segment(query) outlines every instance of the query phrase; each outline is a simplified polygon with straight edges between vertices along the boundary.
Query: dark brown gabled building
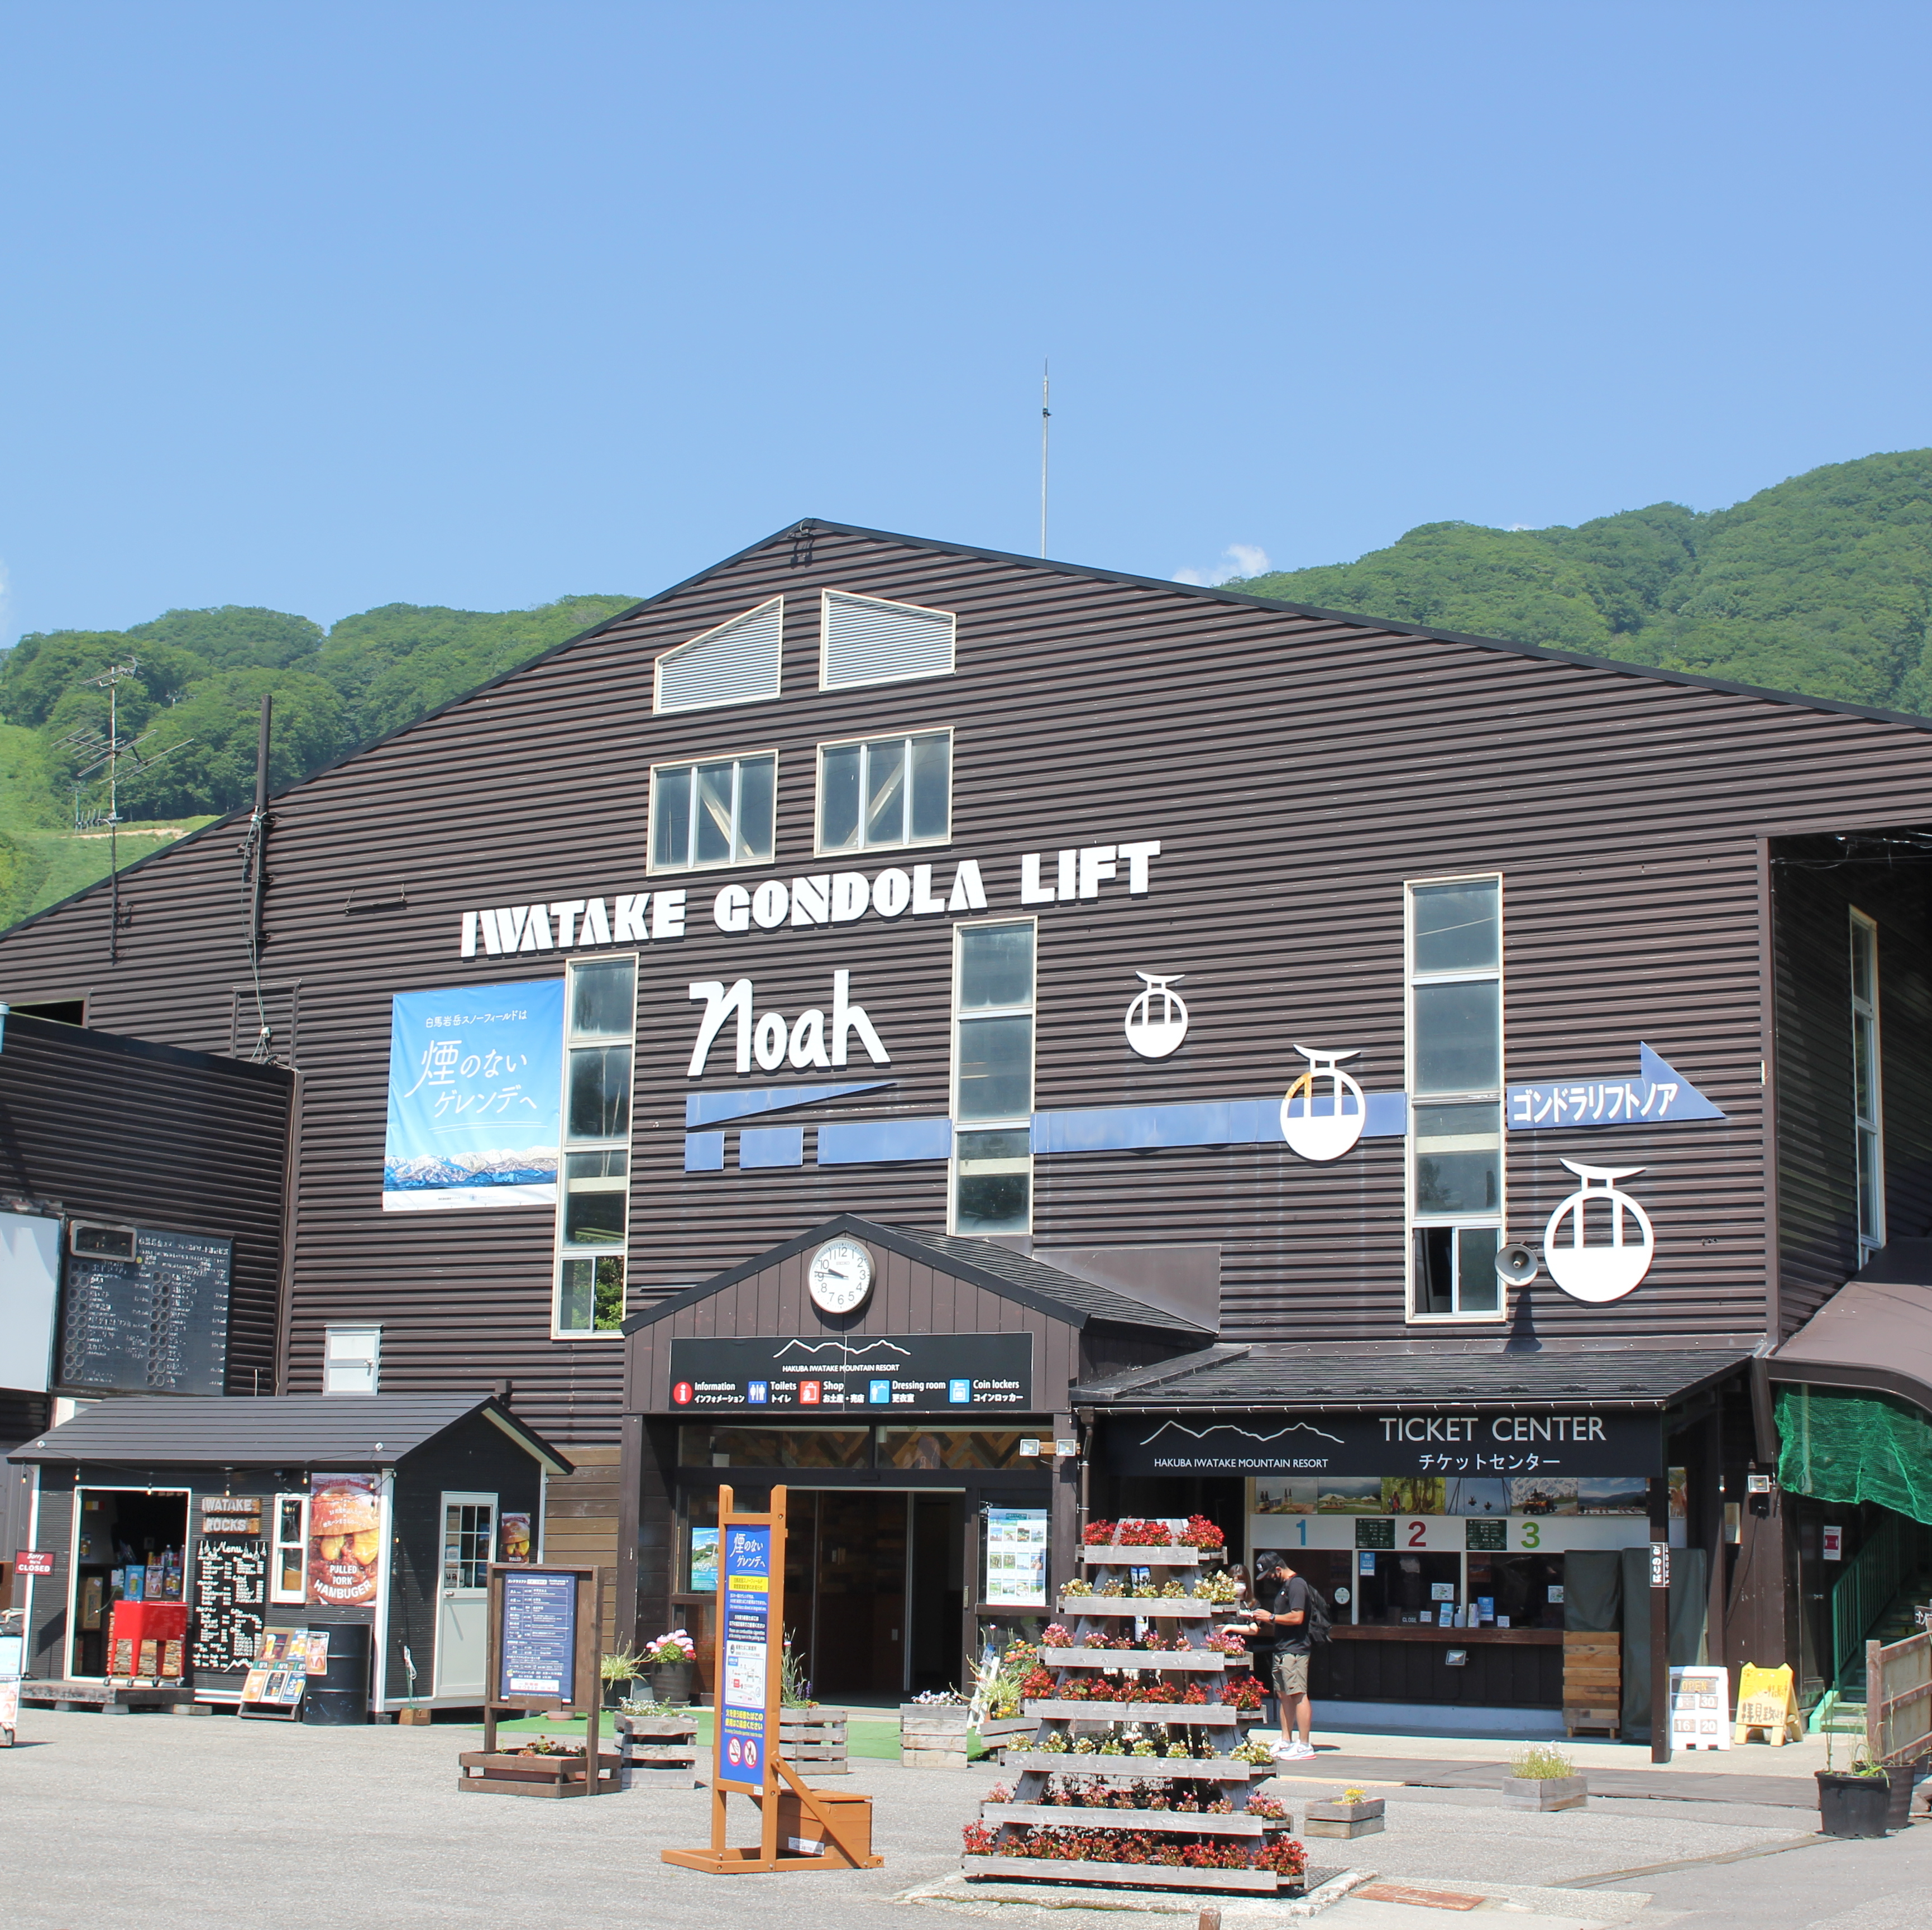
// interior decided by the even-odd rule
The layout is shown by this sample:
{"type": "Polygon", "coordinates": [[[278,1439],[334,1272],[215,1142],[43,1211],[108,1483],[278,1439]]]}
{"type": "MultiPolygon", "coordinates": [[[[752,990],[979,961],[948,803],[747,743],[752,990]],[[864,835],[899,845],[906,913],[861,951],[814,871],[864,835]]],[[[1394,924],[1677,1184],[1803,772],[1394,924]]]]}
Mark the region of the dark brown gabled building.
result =
{"type": "Polygon", "coordinates": [[[813,1604],[864,1599],[902,1638],[819,1671],[829,1693],[902,1691],[963,1659],[910,1637],[927,1574],[981,1640],[1058,1576],[1078,1511],[1214,1514],[1238,1546],[1306,1548],[1342,1610],[1330,1700],[1402,1712],[1447,1700],[1550,1717],[1553,1662],[1505,1657],[1478,1694],[1441,1689],[1444,1607],[1462,1648],[1561,1651],[1561,1625],[1624,1628],[1625,1550],[1676,1540],[1675,1647],[1796,1667],[1810,1697],[1851,1686],[1820,1591],[1827,1526],[1850,1560],[1896,1514],[1816,1474],[1810,1494],[1746,1497],[1781,1450],[1778,1351],[1888,1239],[1932,1232],[1924,864],[1932,830],[1932,730],[1923,721],[1502,643],[807,521],[727,560],[275,798],[268,814],[259,990],[250,971],[247,817],[215,824],[124,876],[118,944],[99,888],[0,936],[0,995],[82,1006],[88,1026],[218,1054],[270,1048],[301,1082],[289,1291],[276,1389],[488,1393],[497,1385],[579,1472],[550,1486],[555,1544],[621,1554],[633,1575],[624,1617],[650,1634],[703,1594],[706,1497],[718,1480],[912,1496],[800,1549],[813,1604]],[[1042,1301],[1076,1308],[1082,1280],[1138,1310],[1036,1334],[1023,1410],[1005,1401],[1013,1373],[964,1367],[1024,1304],[1002,1253],[1023,1257],[1042,1301]],[[800,1373],[800,1352],[860,1335],[905,1346],[904,1373],[800,1373]],[[783,1371],[679,1374],[676,1349],[724,1342],[791,1349],[783,1371]],[[958,1283],[919,1310],[898,1268],[958,1283]],[[1123,1343],[1108,1359],[1083,1353],[1097,1324],[1123,1343]],[[1290,1451],[1328,1414],[1327,1445],[1290,1451]]]}

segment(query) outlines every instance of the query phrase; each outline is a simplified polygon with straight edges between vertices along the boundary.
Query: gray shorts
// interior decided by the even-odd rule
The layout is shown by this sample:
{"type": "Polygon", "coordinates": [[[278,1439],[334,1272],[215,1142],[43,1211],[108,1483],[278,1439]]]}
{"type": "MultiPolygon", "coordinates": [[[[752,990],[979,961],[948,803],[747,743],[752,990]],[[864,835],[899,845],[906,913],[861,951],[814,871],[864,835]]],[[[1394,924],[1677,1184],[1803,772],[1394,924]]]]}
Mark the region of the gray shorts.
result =
{"type": "Polygon", "coordinates": [[[1309,1655],[1305,1652],[1298,1653],[1277,1651],[1272,1660],[1271,1670],[1274,1691],[1278,1698],[1306,1694],[1308,1688],[1309,1655]]]}

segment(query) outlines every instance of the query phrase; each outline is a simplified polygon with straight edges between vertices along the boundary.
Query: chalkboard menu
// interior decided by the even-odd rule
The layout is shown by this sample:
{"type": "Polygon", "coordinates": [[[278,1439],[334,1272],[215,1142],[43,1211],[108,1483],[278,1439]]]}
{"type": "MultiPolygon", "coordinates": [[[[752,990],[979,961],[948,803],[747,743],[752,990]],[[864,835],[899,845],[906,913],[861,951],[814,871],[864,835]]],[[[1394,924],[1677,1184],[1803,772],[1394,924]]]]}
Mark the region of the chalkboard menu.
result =
{"type": "Polygon", "coordinates": [[[566,1705],[574,1698],[579,1577],[572,1574],[536,1571],[502,1574],[500,1654],[497,1699],[508,1703],[532,1697],[554,1697],[566,1705]]]}
{"type": "Polygon", "coordinates": [[[196,1544],[194,1579],[195,1610],[191,1664],[197,1672],[231,1672],[248,1668],[254,1662],[263,1626],[269,1550],[265,1541],[226,1537],[200,1539],[196,1544]]]}
{"type": "Polygon", "coordinates": [[[230,1241],[144,1229],[138,1232],[137,1258],[132,1260],[68,1252],[64,1295],[60,1379],[62,1385],[212,1396],[224,1394],[232,1245],[230,1241]]]}

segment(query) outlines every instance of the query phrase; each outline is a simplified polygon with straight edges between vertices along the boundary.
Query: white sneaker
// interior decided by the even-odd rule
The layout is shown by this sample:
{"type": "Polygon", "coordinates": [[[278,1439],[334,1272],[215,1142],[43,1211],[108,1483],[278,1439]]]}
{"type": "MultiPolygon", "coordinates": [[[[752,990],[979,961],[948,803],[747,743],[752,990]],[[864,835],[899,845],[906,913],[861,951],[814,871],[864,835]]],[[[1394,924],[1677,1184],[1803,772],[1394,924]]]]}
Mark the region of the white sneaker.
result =
{"type": "Polygon", "coordinates": [[[1282,1760],[1297,1760],[1312,1758],[1318,1753],[1311,1745],[1298,1741],[1281,1753],[1282,1760]]]}

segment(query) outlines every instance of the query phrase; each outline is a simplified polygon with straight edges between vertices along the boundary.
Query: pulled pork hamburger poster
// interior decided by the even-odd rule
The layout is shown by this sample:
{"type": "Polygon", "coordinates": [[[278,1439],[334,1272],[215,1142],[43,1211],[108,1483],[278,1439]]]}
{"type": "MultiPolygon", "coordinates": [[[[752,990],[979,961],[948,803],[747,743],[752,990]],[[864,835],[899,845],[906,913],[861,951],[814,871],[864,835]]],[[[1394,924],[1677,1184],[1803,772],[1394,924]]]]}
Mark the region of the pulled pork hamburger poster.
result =
{"type": "Polygon", "coordinates": [[[376,1598],[381,1543],[380,1475],[373,1473],[313,1473],[311,1478],[308,1562],[308,1597],[310,1604],[358,1605],[372,1604],[376,1598]]]}

